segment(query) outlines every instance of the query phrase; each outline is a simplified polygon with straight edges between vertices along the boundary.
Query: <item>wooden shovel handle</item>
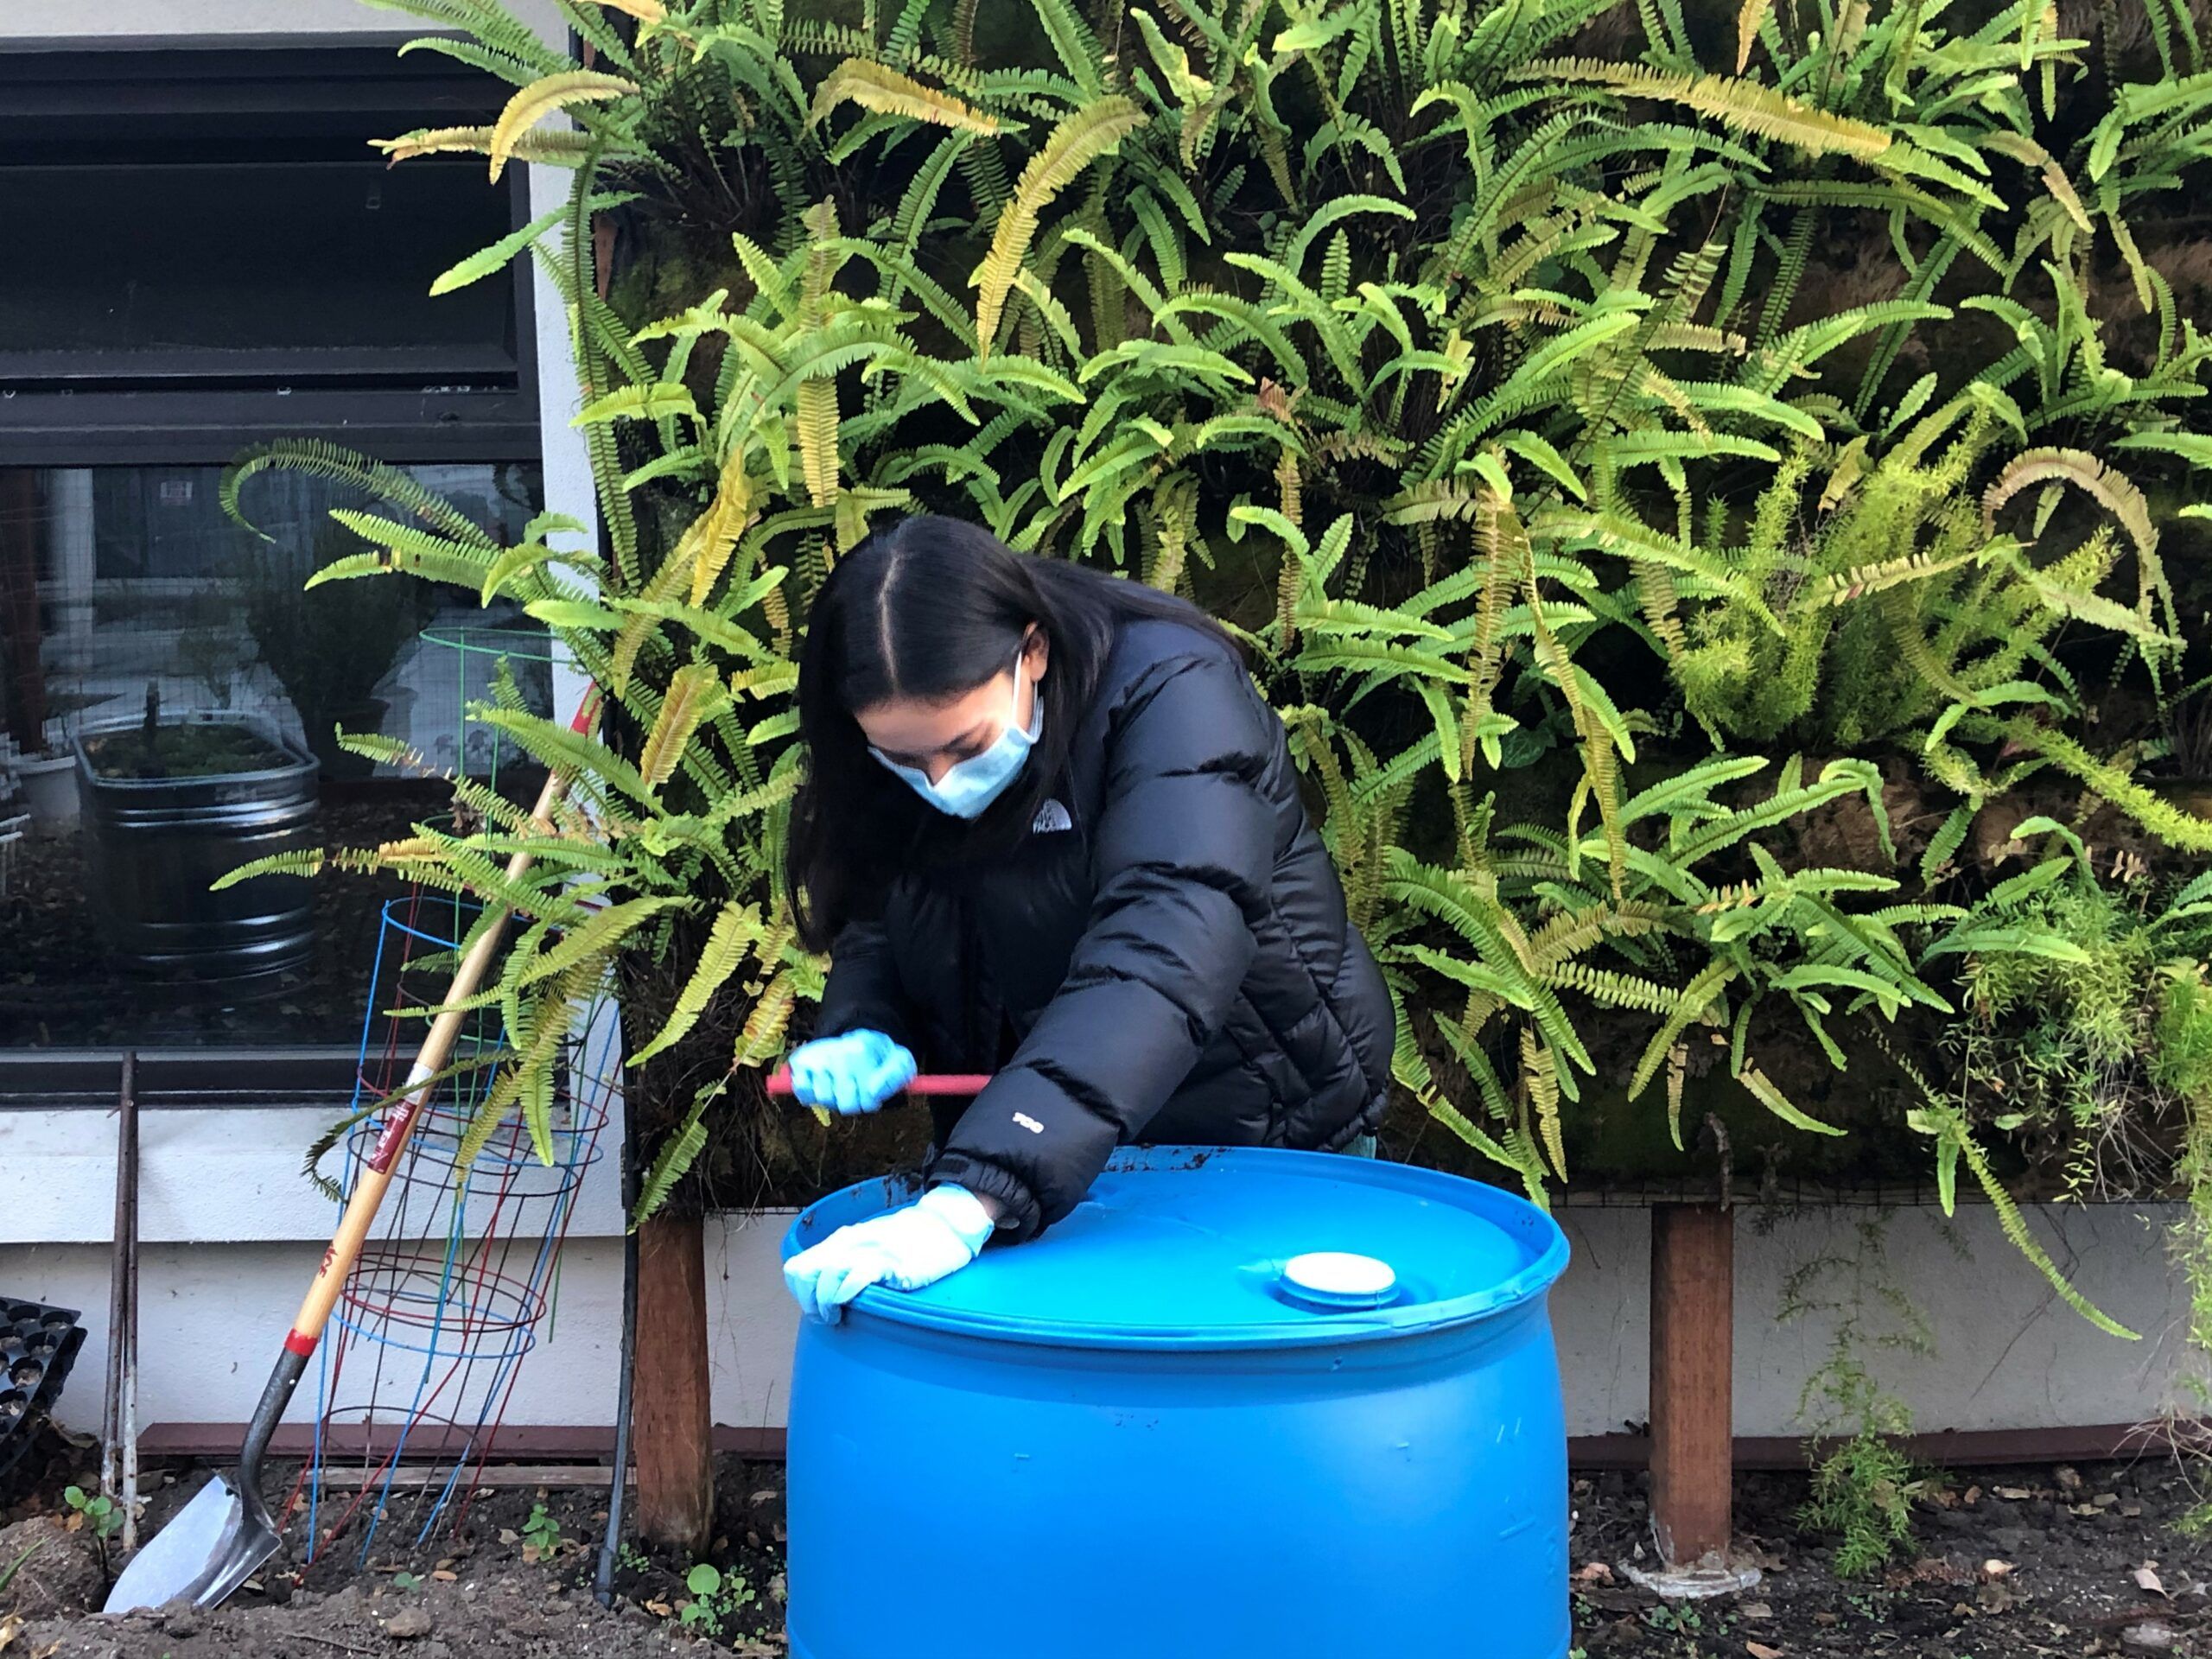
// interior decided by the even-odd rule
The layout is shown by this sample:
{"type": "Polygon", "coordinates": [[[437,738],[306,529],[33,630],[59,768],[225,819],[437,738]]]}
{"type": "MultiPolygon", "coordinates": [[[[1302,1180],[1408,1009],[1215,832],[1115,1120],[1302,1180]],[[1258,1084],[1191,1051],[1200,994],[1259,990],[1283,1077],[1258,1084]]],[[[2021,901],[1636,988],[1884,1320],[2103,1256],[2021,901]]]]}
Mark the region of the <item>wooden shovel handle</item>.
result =
{"type": "MultiPolygon", "coordinates": [[[[501,944],[509,912],[505,906],[493,906],[493,917],[459,964],[444,1000],[410,1069],[404,1091],[387,1111],[381,1132],[362,1170],[334,1234],[285,1340],[286,1350],[303,1357],[313,1352],[381,1205],[394,1171],[431,1092],[426,1084],[444,1068],[469,1010],[463,1004],[475,993],[501,944]]],[[[542,834],[553,833],[552,815],[566,791],[567,780],[557,768],[550,773],[531,814],[533,827],[542,834]]],[[[510,884],[521,880],[535,861],[527,844],[512,854],[505,873],[510,884]]],[[[598,709],[596,692],[588,695],[570,726],[579,734],[588,730],[598,709]]]]}

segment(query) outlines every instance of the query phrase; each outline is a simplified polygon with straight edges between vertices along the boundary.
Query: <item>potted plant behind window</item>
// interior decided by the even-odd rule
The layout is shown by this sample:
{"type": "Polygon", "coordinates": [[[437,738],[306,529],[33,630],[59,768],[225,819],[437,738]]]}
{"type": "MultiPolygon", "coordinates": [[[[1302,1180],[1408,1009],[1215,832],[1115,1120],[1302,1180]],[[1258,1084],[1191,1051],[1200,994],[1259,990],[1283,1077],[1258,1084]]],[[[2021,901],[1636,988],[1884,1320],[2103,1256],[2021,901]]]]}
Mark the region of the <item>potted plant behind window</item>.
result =
{"type": "Polygon", "coordinates": [[[312,889],[301,877],[264,876],[214,893],[215,880],[251,860],[313,844],[318,763],[266,720],[235,711],[200,710],[163,715],[157,683],[149,683],[143,715],[88,723],[73,740],[88,894],[107,945],[119,964],[134,970],[203,980],[269,976],[303,966],[313,948],[312,889]]]}
{"type": "Polygon", "coordinates": [[[64,833],[74,824],[79,809],[72,773],[74,755],[65,751],[20,754],[11,762],[11,769],[22,790],[24,804],[35,833],[51,836],[64,833]]]}
{"type": "Polygon", "coordinates": [[[275,544],[257,547],[246,558],[244,575],[245,619],[261,658],[276,676],[298,714],[307,744],[327,779],[345,779],[366,777],[375,762],[340,747],[336,734],[379,731],[389,706],[372,695],[404,647],[429,620],[435,598],[427,585],[411,578],[307,588],[309,574],[359,547],[358,540],[332,524],[318,534],[310,556],[302,558],[275,544]]]}

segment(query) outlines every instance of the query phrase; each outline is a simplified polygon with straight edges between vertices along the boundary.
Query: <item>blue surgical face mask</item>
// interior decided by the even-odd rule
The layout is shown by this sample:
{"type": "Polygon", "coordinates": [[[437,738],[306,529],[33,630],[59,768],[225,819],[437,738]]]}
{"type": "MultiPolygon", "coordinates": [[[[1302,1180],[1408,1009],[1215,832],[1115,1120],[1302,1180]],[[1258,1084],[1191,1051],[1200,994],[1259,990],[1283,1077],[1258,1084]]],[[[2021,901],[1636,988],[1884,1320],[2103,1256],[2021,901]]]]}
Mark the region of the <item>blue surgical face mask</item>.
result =
{"type": "Polygon", "coordinates": [[[954,764],[934,783],[924,770],[895,762],[871,745],[869,753],[937,810],[965,821],[978,817],[1006,789],[1019,773],[1042,732],[1042,694],[1035,696],[1032,719],[1026,731],[1016,723],[1021,688],[1024,652],[1018,652],[1013,666],[1013,696],[1005,725],[999,737],[982,753],[954,764]]]}

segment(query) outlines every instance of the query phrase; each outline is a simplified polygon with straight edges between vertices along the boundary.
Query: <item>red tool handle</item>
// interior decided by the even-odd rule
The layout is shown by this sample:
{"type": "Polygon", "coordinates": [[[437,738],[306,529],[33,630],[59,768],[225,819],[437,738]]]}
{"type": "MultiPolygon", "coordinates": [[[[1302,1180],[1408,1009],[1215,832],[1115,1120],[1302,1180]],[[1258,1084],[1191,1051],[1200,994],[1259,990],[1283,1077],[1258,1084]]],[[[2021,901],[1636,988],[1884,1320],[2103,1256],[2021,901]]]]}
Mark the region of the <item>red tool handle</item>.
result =
{"type": "MultiPolygon", "coordinates": [[[[991,1079],[988,1074],[921,1074],[910,1080],[900,1092],[918,1096],[972,1096],[981,1093],[991,1079]]],[[[772,1096],[790,1096],[794,1090],[789,1069],[779,1068],[767,1078],[767,1091],[772,1096]]]]}

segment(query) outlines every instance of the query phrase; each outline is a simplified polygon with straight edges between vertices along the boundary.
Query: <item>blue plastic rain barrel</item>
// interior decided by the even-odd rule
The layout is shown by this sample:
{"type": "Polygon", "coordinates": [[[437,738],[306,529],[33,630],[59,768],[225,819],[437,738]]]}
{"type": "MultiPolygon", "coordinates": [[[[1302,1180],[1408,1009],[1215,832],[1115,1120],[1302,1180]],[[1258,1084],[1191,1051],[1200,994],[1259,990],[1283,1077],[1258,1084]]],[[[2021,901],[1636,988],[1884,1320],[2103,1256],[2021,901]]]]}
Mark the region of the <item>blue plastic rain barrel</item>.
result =
{"type": "MultiPolygon", "coordinates": [[[[1120,1152],[1078,1210],[1032,1243],[991,1249],[966,1270],[919,1293],[867,1289],[836,1326],[802,1321],[789,1412],[789,1641],[793,1659],[967,1659],[999,1652],[1061,1659],[1560,1659],[1568,1650],[1567,1440],[1546,1295],[1568,1260],[1565,1236],[1543,1211],[1505,1192],[1427,1170],[1349,1157],[1270,1150],[1160,1147],[1120,1152]]],[[[785,1256],[913,1196],[906,1183],[875,1180],[834,1193],[798,1217],[783,1243],[785,1256]]]]}

